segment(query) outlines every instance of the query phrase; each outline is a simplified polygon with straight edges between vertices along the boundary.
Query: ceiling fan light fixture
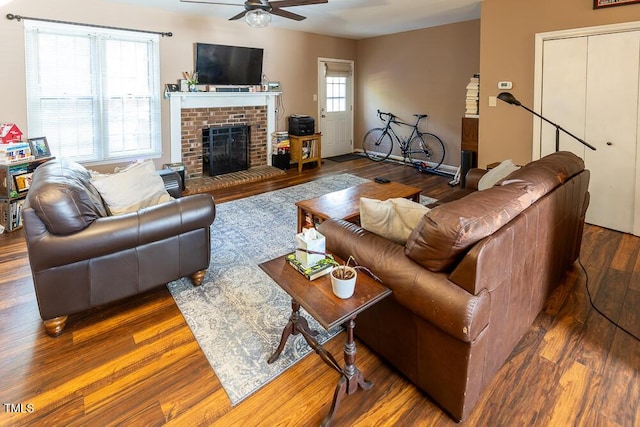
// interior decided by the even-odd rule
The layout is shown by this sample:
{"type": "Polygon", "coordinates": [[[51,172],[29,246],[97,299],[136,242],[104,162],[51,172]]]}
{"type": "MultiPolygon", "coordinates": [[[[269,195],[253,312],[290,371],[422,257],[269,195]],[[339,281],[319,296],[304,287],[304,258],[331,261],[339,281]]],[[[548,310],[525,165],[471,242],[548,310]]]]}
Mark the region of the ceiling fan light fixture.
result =
{"type": "Polygon", "coordinates": [[[266,27],[270,24],[271,20],[271,14],[265,10],[259,9],[249,10],[245,15],[245,19],[248,25],[252,27],[258,28],[262,28],[266,27]]]}

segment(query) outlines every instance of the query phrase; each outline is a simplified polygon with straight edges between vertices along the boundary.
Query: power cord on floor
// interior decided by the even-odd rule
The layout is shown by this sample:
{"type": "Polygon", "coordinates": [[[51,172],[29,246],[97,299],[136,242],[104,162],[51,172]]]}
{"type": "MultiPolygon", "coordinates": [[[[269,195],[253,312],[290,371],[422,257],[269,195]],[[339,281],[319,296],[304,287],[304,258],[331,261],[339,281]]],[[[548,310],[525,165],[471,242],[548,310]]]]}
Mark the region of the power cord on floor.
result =
{"type": "Polygon", "coordinates": [[[590,303],[593,309],[611,323],[616,327],[624,332],[636,340],[640,342],[640,338],[613,320],[599,309],[594,303],[589,289],[589,277],[585,267],[582,263],[580,259],[577,260],[582,269],[584,273],[586,278],[585,282],[585,286],[590,303]]]}

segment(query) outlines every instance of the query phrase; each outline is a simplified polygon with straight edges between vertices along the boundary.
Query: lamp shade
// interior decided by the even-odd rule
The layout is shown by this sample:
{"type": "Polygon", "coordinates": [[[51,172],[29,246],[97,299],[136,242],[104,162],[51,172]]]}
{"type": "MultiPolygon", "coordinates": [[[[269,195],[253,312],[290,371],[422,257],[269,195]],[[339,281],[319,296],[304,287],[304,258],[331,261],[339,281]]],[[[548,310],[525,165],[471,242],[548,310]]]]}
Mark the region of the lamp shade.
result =
{"type": "Polygon", "coordinates": [[[245,14],[245,19],[248,24],[249,25],[256,28],[263,28],[268,26],[271,21],[271,14],[268,12],[261,9],[257,9],[249,11],[245,14]]]}
{"type": "Polygon", "coordinates": [[[522,105],[511,93],[507,92],[502,92],[498,95],[498,99],[499,99],[505,102],[513,105],[520,106],[522,105]]]}

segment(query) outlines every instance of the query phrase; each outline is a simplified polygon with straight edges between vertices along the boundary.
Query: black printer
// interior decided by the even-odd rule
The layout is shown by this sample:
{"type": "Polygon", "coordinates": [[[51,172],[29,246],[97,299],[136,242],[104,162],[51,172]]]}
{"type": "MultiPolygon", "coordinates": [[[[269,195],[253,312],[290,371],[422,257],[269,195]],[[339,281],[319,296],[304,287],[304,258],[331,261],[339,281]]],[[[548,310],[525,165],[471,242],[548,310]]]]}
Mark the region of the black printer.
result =
{"type": "Polygon", "coordinates": [[[304,136],[311,135],[315,134],[315,120],[312,116],[295,114],[289,117],[288,122],[288,133],[291,135],[300,136],[304,136]]]}

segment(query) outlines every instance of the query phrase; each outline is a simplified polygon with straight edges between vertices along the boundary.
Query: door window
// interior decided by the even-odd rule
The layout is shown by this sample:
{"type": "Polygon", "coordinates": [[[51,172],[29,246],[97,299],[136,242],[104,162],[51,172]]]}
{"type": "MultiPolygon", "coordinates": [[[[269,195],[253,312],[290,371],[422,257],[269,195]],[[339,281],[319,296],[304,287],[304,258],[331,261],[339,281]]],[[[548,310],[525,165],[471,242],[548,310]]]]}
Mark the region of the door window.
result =
{"type": "Polygon", "coordinates": [[[327,112],[345,112],[347,109],[347,77],[326,77],[326,92],[327,112]]]}

